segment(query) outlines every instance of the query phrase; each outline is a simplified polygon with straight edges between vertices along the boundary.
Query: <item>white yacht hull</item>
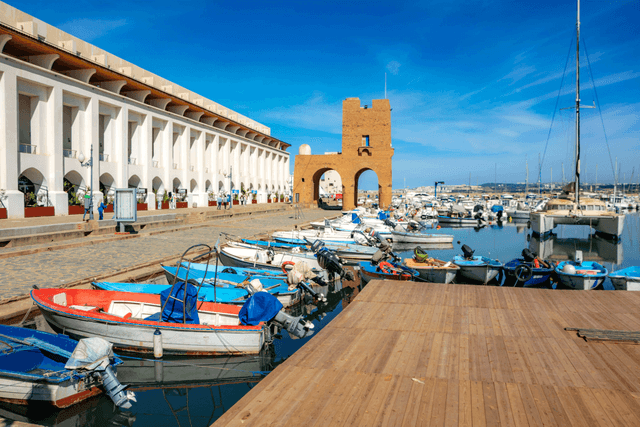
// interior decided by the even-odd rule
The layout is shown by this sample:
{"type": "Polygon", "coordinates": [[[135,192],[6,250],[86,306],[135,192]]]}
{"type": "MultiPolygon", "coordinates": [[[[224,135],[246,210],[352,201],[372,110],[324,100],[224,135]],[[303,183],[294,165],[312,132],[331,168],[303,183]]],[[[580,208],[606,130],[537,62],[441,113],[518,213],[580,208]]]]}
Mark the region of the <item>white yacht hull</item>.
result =
{"type": "Polygon", "coordinates": [[[592,216],[553,214],[549,214],[541,212],[537,212],[530,215],[531,227],[532,231],[540,235],[545,235],[551,232],[556,226],[561,224],[574,225],[586,225],[590,226],[599,232],[616,237],[621,236],[624,228],[624,216],[620,215],[602,216],[592,216]]]}

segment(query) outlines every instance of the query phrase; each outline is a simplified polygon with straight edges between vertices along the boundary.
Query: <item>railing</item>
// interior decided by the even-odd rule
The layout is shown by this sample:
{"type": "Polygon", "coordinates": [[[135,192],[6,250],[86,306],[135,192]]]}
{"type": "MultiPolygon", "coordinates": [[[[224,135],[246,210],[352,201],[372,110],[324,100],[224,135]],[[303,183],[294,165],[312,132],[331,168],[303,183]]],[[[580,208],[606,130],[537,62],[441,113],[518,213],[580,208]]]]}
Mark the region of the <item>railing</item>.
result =
{"type": "Polygon", "coordinates": [[[136,158],[129,157],[128,162],[131,165],[136,165],[136,158]]]}
{"type": "Polygon", "coordinates": [[[173,164],[173,169],[178,169],[178,164],[176,163],[173,164]]]}
{"type": "Polygon", "coordinates": [[[153,161],[152,163],[154,168],[158,168],[158,166],[159,162],[157,161],[153,161]]]}
{"type": "Polygon", "coordinates": [[[109,158],[108,154],[100,153],[99,156],[99,160],[101,161],[108,162],[108,158],[109,158]]]}
{"type": "Polygon", "coordinates": [[[20,143],[19,148],[19,152],[24,153],[33,154],[37,154],[37,146],[32,144],[20,143]]]}
{"type": "Polygon", "coordinates": [[[68,149],[63,149],[63,156],[69,158],[76,158],[76,150],[68,149]]]}

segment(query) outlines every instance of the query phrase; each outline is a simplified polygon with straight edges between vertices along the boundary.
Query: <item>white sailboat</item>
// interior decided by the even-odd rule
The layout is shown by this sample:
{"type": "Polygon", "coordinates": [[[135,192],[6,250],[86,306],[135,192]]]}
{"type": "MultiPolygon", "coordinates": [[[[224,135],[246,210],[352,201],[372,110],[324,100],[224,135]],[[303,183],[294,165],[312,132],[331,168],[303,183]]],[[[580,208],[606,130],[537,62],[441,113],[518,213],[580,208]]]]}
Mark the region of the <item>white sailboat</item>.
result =
{"type": "Polygon", "coordinates": [[[564,188],[564,194],[557,199],[550,199],[543,211],[530,213],[531,228],[534,234],[545,235],[549,233],[559,224],[576,225],[587,225],[593,228],[598,232],[612,238],[617,238],[622,235],[624,224],[624,214],[619,214],[607,211],[606,204],[600,200],[585,198],[580,198],[580,83],[579,79],[580,73],[579,55],[580,35],[580,1],[578,0],[577,7],[577,18],[576,27],[577,31],[576,62],[576,117],[575,121],[576,131],[575,181],[564,188]]]}

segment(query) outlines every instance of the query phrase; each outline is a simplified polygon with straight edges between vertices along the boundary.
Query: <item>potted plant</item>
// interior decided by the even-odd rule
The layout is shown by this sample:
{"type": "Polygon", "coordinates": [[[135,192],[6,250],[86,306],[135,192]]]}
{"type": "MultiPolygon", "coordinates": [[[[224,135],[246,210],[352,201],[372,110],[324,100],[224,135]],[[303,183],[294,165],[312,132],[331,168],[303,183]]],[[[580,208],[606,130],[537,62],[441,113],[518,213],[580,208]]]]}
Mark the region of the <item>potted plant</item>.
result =
{"type": "Polygon", "coordinates": [[[164,209],[169,209],[169,197],[167,191],[165,191],[162,198],[161,208],[164,209]]]}
{"type": "Polygon", "coordinates": [[[209,191],[211,192],[208,192],[208,206],[212,207],[213,206],[217,206],[216,196],[214,192],[213,191],[209,191]]]}
{"type": "Polygon", "coordinates": [[[37,198],[34,192],[30,192],[25,194],[25,218],[34,217],[55,216],[55,208],[52,206],[38,206],[37,198]]]}
{"type": "Polygon", "coordinates": [[[186,193],[182,193],[182,194],[177,197],[179,197],[179,201],[176,201],[176,208],[188,208],[188,203],[189,202],[185,201],[187,197],[186,193]]]}
{"type": "Polygon", "coordinates": [[[233,205],[238,205],[239,203],[238,194],[234,194],[233,201],[233,205]]]}
{"type": "Polygon", "coordinates": [[[0,190],[0,219],[6,219],[7,217],[7,211],[6,207],[2,201],[6,198],[4,189],[0,190]]]}
{"type": "Polygon", "coordinates": [[[257,196],[256,194],[252,194],[252,202],[250,203],[254,204],[257,204],[257,196]]]}
{"type": "Polygon", "coordinates": [[[84,208],[81,200],[77,199],[77,193],[73,191],[68,191],[68,215],[84,214],[84,208]]]}

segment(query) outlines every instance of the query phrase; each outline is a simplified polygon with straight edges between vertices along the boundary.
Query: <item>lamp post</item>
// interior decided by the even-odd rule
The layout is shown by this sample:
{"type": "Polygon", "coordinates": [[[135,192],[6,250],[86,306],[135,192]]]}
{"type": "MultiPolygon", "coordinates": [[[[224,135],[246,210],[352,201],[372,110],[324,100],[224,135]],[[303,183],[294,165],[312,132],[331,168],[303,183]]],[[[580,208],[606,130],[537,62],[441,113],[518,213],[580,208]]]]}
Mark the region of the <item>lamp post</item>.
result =
{"type": "Polygon", "coordinates": [[[442,181],[437,182],[439,181],[435,182],[434,197],[435,198],[437,198],[437,188],[438,184],[444,184],[444,182],[442,181]]]}
{"type": "Polygon", "coordinates": [[[82,167],[90,167],[90,203],[89,207],[90,213],[90,220],[94,220],[93,207],[93,187],[92,189],[93,181],[93,145],[91,145],[90,156],[89,160],[85,161],[84,153],[80,153],[78,157],[79,162],[82,167]]]}

